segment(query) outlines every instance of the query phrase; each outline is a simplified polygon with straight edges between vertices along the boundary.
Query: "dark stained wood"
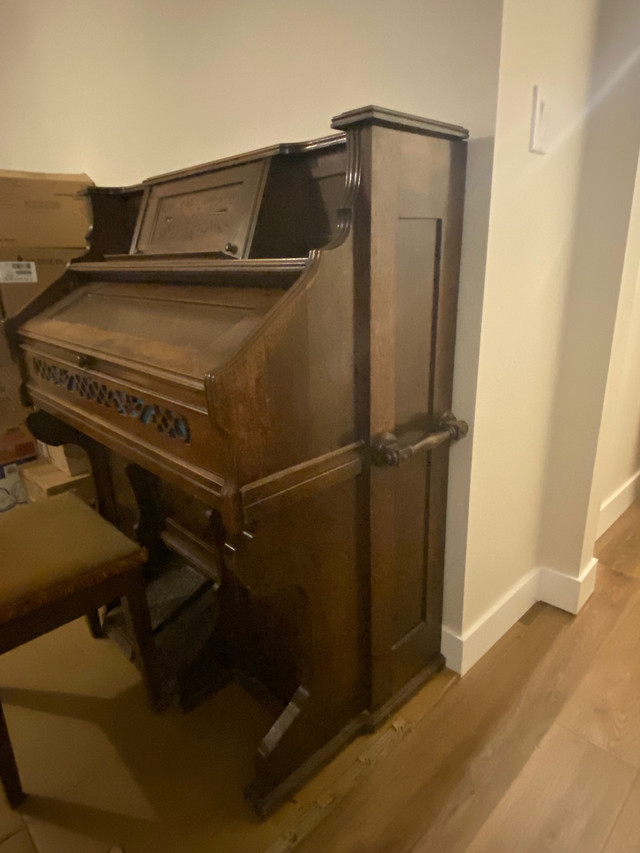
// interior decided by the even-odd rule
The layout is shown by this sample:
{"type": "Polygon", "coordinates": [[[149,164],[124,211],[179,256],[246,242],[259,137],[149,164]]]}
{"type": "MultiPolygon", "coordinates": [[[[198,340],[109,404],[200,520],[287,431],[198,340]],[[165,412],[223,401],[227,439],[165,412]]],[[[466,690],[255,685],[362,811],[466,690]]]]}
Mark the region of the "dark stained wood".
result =
{"type": "Polygon", "coordinates": [[[465,140],[468,136],[468,132],[464,127],[391,110],[374,105],[370,105],[343,113],[333,119],[331,127],[344,129],[357,125],[368,123],[414,133],[455,140],[465,140]]]}
{"type": "Polygon", "coordinates": [[[192,177],[182,176],[151,184],[145,194],[139,229],[131,248],[132,253],[186,253],[202,251],[217,252],[235,257],[245,257],[252,238],[270,159],[262,158],[253,162],[225,169],[215,168],[192,177]]]}
{"type": "Polygon", "coordinates": [[[12,808],[16,808],[21,804],[25,797],[13,751],[3,709],[0,702],[0,780],[9,803],[12,808]]]}
{"type": "MultiPolygon", "coordinates": [[[[356,268],[361,294],[369,293],[366,314],[370,319],[365,347],[370,354],[369,421],[366,428],[370,441],[389,431],[411,442],[431,428],[435,418],[450,409],[457,295],[456,258],[460,249],[464,155],[446,140],[401,133],[376,125],[362,130],[362,185],[357,204],[363,209],[354,229],[359,246],[358,255],[368,259],[356,268]],[[430,187],[430,193],[415,193],[416,184],[430,187]]],[[[395,472],[374,467],[365,472],[369,487],[372,626],[371,646],[373,708],[381,707],[438,654],[440,643],[442,572],[446,505],[441,496],[447,491],[448,455],[446,450],[416,457],[404,468],[395,472]]]]}
{"type": "Polygon", "coordinates": [[[450,408],[466,147],[464,129],[371,106],[338,117],[332,126],[345,133],[307,143],[283,145],[154,178],[134,188],[91,190],[97,242],[35,306],[30,306],[11,329],[21,350],[28,391],[34,404],[103,448],[106,460],[94,453],[103,508],[114,519],[138,518],[138,535],[150,551],[171,548],[219,584],[220,616],[210,660],[223,685],[232,674],[255,692],[269,694],[278,712],[259,749],[249,796],[261,815],[269,814],[359,732],[375,728],[442,666],[440,644],[448,447],[416,454],[399,468],[380,465],[371,448],[383,432],[413,445],[434,429],[450,408]],[[136,507],[122,505],[122,490],[113,486],[116,456],[133,464],[136,507]]]}
{"type": "Polygon", "coordinates": [[[92,211],[92,228],[89,236],[90,244],[89,251],[85,258],[102,258],[106,252],[118,253],[129,251],[138,218],[143,196],[143,187],[112,188],[88,187],[84,193],[92,211]]]}

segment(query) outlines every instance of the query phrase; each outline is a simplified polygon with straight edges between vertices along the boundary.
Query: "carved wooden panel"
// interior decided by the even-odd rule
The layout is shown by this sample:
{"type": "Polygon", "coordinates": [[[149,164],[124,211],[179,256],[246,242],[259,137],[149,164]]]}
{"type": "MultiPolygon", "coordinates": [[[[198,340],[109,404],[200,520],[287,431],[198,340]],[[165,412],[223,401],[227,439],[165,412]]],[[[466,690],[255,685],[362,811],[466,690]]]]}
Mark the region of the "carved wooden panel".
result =
{"type": "Polygon", "coordinates": [[[94,401],[99,405],[112,409],[122,416],[136,419],[146,426],[152,426],[161,434],[189,444],[191,440],[189,423],[185,416],[176,413],[168,408],[146,401],[141,397],[116,388],[110,387],[105,383],[82,373],[78,373],[47,362],[41,358],[32,358],[33,374],[46,381],[76,394],[81,398],[94,401]]]}
{"type": "Polygon", "coordinates": [[[180,177],[150,185],[139,232],[133,248],[136,253],[221,252],[237,257],[246,257],[253,233],[264,186],[264,181],[269,161],[262,159],[254,162],[190,177],[180,177]]]}

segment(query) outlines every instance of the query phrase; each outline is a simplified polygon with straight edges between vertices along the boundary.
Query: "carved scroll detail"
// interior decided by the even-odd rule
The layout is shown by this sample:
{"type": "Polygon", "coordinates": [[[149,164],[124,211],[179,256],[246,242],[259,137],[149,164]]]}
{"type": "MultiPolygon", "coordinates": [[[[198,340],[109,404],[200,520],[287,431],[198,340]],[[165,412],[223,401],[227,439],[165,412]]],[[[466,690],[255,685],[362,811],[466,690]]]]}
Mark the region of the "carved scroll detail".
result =
{"type": "Polygon", "coordinates": [[[190,429],[187,419],[167,408],[150,403],[139,397],[109,386],[88,376],[51,364],[40,358],[34,358],[32,362],[35,375],[83,398],[109,408],[115,409],[120,415],[137,419],[144,425],[154,425],[159,433],[167,437],[190,444],[190,429]]]}

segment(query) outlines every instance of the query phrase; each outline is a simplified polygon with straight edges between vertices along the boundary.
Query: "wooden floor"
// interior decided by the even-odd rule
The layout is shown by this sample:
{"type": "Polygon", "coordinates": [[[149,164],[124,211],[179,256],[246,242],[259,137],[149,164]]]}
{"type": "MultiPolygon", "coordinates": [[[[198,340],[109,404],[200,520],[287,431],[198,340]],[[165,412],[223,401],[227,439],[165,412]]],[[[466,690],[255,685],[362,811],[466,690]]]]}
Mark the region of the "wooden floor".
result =
{"type": "Polygon", "coordinates": [[[18,812],[10,811],[0,796],[0,853],[105,853],[118,843],[128,853],[492,853],[640,853],[640,507],[632,507],[598,543],[599,571],[596,591],[577,617],[539,603],[462,679],[445,669],[376,734],[357,739],[268,822],[257,821],[241,794],[251,777],[254,750],[270,719],[267,713],[237,686],[229,686],[187,716],[173,711],[155,715],[146,705],[137,673],[112,644],[89,640],[83,622],[72,623],[0,657],[0,686],[20,770],[29,796],[18,812]]]}
{"type": "Polygon", "coordinates": [[[601,561],[595,593],[577,618],[539,603],[461,680],[446,671],[434,681],[420,701],[431,704],[413,724],[409,733],[345,796],[333,803],[330,790],[325,797],[328,815],[295,846],[296,853],[488,853],[634,853],[640,849],[640,507],[634,505],[599,542],[596,554],[601,561]]]}

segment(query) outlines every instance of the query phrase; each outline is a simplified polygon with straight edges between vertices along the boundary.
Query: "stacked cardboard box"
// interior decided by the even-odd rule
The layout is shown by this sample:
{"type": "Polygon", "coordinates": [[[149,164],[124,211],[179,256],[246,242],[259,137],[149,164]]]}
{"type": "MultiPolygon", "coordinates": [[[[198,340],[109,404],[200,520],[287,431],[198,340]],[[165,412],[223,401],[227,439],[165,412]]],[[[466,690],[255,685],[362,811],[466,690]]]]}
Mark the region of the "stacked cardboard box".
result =
{"type": "MultiPolygon", "coordinates": [[[[89,225],[86,201],[79,193],[93,182],[84,174],[69,175],[0,171],[0,511],[7,511],[28,498],[24,475],[36,456],[35,442],[26,429],[24,421],[29,410],[23,406],[20,390],[22,379],[19,368],[13,358],[2,326],[5,319],[18,313],[63,273],[70,259],[83,255],[86,249],[85,241],[89,225]]],[[[62,490],[60,478],[70,479],[78,474],[52,466],[47,488],[30,490],[41,495],[53,489],[62,490]],[[51,475],[57,482],[51,485],[51,475]]],[[[86,480],[92,478],[84,469],[81,487],[89,494],[86,480]]],[[[64,452],[56,458],[63,468],[64,452]]]]}
{"type": "Polygon", "coordinates": [[[96,500],[95,487],[92,475],[89,457],[83,449],[75,445],[50,446],[37,441],[38,457],[37,461],[24,465],[21,472],[26,492],[30,501],[39,501],[64,491],[73,490],[89,504],[94,504],[96,500]]]}
{"type": "Polygon", "coordinates": [[[62,274],[69,260],[84,254],[89,223],[86,201],[79,193],[93,183],[86,174],[51,174],[0,170],[0,307],[4,317],[12,316],[62,274]]]}
{"type": "Polygon", "coordinates": [[[74,491],[86,502],[93,505],[96,499],[94,482],[90,471],[74,475],[60,469],[45,459],[40,458],[21,466],[20,472],[29,501],[34,502],[43,500],[66,491],[74,491]]]}
{"type": "MultiPolygon", "coordinates": [[[[68,261],[83,254],[86,249],[86,236],[89,226],[87,202],[79,193],[93,182],[85,174],[67,175],[6,171],[0,169],[0,321],[16,314],[63,273],[68,261]]],[[[21,423],[26,413],[20,402],[21,375],[11,356],[3,328],[0,334],[0,433],[21,423]]]]}
{"type": "Polygon", "coordinates": [[[40,458],[51,463],[62,472],[73,477],[80,474],[85,474],[91,471],[91,467],[89,458],[86,452],[79,446],[70,444],[54,446],[38,442],[38,454],[40,458]]]}
{"type": "Polygon", "coordinates": [[[12,361],[9,345],[4,334],[4,330],[1,330],[0,337],[0,437],[7,430],[20,424],[24,421],[27,411],[20,400],[20,390],[21,378],[17,365],[12,361]]]}

